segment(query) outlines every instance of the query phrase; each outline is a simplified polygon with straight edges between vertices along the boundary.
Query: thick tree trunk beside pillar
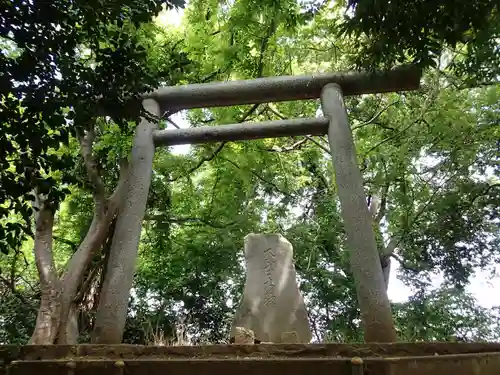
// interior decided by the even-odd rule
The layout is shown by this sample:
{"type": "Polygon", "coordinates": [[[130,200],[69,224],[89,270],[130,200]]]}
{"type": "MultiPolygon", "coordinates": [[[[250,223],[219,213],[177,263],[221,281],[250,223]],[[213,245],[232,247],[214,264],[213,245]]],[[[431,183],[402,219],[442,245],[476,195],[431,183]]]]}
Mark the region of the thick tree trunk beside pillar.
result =
{"type": "MultiPolygon", "coordinates": [[[[153,131],[157,129],[157,125],[143,118],[136,130],[133,142],[129,173],[125,187],[125,192],[120,205],[115,231],[113,237],[107,269],[96,317],[96,321],[92,338],[92,343],[103,344],[121,344],[127,312],[130,290],[132,286],[141,231],[152,174],[152,166],[155,150],[153,139],[153,131]]],[[[143,100],[144,109],[159,117],[160,111],[158,104],[152,99],[143,100]]]]}
{"type": "MultiPolygon", "coordinates": [[[[78,317],[77,305],[76,307],[73,303],[70,308],[66,325],[64,329],[65,344],[68,345],[77,345],[79,336],[78,317]]],[[[60,331],[64,328],[60,325],[60,331]]],[[[62,332],[59,332],[60,337],[62,332]]]]}
{"type": "Polygon", "coordinates": [[[38,312],[34,331],[29,341],[29,344],[52,344],[57,336],[60,321],[61,303],[60,299],[61,295],[61,289],[52,255],[52,242],[54,219],[54,210],[48,203],[43,201],[35,191],[36,198],[36,202],[33,206],[39,211],[35,211],[35,222],[36,228],[34,242],[34,252],[37,269],[40,278],[41,300],[38,312]]]}
{"type": "Polygon", "coordinates": [[[35,345],[41,345],[52,344],[57,336],[59,327],[61,306],[60,299],[61,291],[57,284],[54,286],[46,286],[41,288],[42,295],[39,309],[37,315],[35,328],[28,344],[35,345]]]}
{"type": "Polygon", "coordinates": [[[355,279],[358,301],[360,308],[366,342],[396,342],[396,334],[391,309],[376,243],[370,215],[366,203],[366,198],[363,188],[362,176],[358,166],[355,147],[343,99],[341,88],[335,84],[328,84],[323,89],[321,96],[321,101],[324,114],[329,118],[330,122],[328,134],[343,218],[347,234],[347,243],[349,248],[351,269],[355,279]]]}
{"type": "Polygon", "coordinates": [[[77,135],[88,178],[91,184],[95,210],[92,222],[83,241],[67,263],[64,273],[59,277],[56,271],[52,254],[52,241],[55,207],[49,198],[40,196],[35,189],[35,201],[33,205],[35,215],[36,229],[34,240],[34,250],[36,263],[40,281],[41,293],[41,302],[34,332],[29,343],[46,345],[55,344],[76,344],[78,339],[78,307],[75,299],[78,293],[78,289],[84,281],[84,277],[94,255],[100,251],[110,232],[110,226],[116,215],[124,188],[124,181],[128,174],[128,164],[124,161],[120,161],[120,175],[118,183],[110,197],[106,199],[106,190],[98,169],[93,153],[94,134],[94,127],[84,130],[80,130],[77,135]]]}

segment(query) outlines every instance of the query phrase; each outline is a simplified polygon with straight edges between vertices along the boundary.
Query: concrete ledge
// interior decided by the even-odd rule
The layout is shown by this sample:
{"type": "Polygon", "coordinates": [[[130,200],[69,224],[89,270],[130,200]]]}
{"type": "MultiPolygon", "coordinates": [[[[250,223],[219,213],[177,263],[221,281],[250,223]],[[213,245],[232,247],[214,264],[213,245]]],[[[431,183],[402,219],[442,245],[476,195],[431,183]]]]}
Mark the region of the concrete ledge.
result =
{"type": "Polygon", "coordinates": [[[487,375],[497,374],[500,367],[500,343],[396,343],[394,344],[317,344],[301,345],[297,344],[223,345],[162,347],[127,345],[31,346],[0,346],[0,355],[4,365],[0,369],[0,374],[4,374],[8,367],[9,374],[16,375],[44,373],[69,375],[101,374],[142,374],[149,375],[165,373],[179,375],[207,373],[248,375],[252,374],[273,375],[284,373],[288,375],[315,373],[332,375],[339,374],[351,374],[353,369],[364,369],[365,374],[418,375],[422,374],[437,375],[451,374],[456,375],[474,374],[487,375]]]}
{"type": "Polygon", "coordinates": [[[322,375],[348,374],[409,375],[441,375],[445,374],[462,375],[497,375],[500,364],[500,353],[480,353],[478,354],[467,354],[417,357],[385,358],[370,357],[362,358],[277,358],[205,359],[201,358],[187,359],[131,359],[118,360],[100,359],[42,360],[18,361],[11,363],[8,370],[10,375],[23,375],[43,373],[58,375],[126,374],[131,375],[160,374],[187,375],[197,375],[207,373],[222,375],[228,374],[249,375],[274,375],[278,374],[297,375],[309,374],[322,375]]]}

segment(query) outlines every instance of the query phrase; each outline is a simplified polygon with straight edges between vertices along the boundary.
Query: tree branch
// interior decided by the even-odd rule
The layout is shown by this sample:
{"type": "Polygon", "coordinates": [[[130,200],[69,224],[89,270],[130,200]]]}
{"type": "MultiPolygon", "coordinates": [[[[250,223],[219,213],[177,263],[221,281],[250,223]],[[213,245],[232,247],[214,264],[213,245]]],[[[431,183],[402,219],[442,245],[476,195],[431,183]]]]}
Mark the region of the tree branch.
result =
{"type": "Polygon", "coordinates": [[[66,326],[67,325],[72,303],[77,295],[78,289],[82,282],[93,256],[101,249],[108,235],[110,225],[118,210],[119,205],[125,186],[128,175],[128,163],[126,159],[120,160],[120,176],[116,187],[110,198],[104,200],[101,214],[95,212],[89,229],[82,242],[67,264],[66,269],[61,279],[62,283],[63,291],[61,299],[61,319],[60,321],[58,343],[63,344],[68,341],[66,326]]]}
{"type": "Polygon", "coordinates": [[[391,256],[393,258],[398,262],[403,269],[411,271],[417,273],[421,272],[420,270],[406,264],[399,256],[394,253],[392,253],[391,256]]]}
{"type": "Polygon", "coordinates": [[[275,108],[275,107],[272,103],[268,103],[266,106],[267,110],[268,109],[275,115],[282,120],[287,119],[287,116],[286,116],[279,112],[277,108],[275,108]]]}
{"type": "Polygon", "coordinates": [[[0,280],[4,285],[8,287],[11,292],[15,297],[19,299],[19,301],[30,309],[30,310],[37,311],[37,308],[33,306],[29,300],[23,296],[21,292],[18,291],[15,287],[15,285],[11,284],[7,279],[0,275],[0,280]]]}
{"type": "Polygon", "coordinates": [[[193,223],[197,223],[209,226],[213,228],[219,229],[223,229],[235,224],[236,222],[232,222],[221,224],[223,223],[215,223],[202,218],[191,217],[179,218],[173,218],[166,215],[149,215],[145,217],[145,220],[150,221],[160,221],[179,224],[193,223]]]}
{"type": "Polygon", "coordinates": [[[380,256],[386,258],[392,256],[399,243],[399,240],[396,238],[398,237],[392,237],[389,242],[387,246],[383,249],[380,256]]]}
{"type": "Polygon", "coordinates": [[[423,120],[429,109],[433,103],[434,99],[434,95],[430,95],[421,112],[417,118],[411,121],[399,131],[395,131],[392,135],[384,139],[375,145],[366,152],[363,156],[363,158],[365,157],[382,145],[402,134],[411,127],[417,123],[423,120]]]}
{"type": "Polygon", "coordinates": [[[170,182],[174,182],[180,179],[181,178],[191,174],[203,166],[204,163],[213,160],[222,150],[227,142],[223,142],[219,144],[219,145],[212,153],[211,155],[204,157],[200,160],[198,162],[195,166],[190,169],[189,170],[186,174],[182,174],[168,180],[170,182]]]}
{"type": "Polygon", "coordinates": [[[56,270],[52,254],[52,237],[54,221],[54,213],[52,207],[50,207],[48,203],[43,201],[36,191],[34,207],[36,207],[36,227],[34,239],[34,248],[35,260],[40,279],[40,284],[43,290],[46,286],[55,287],[57,280],[56,270]]]}
{"type": "Polygon", "coordinates": [[[330,155],[332,155],[331,154],[330,150],[326,147],[322,145],[313,138],[311,136],[305,135],[305,138],[309,140],[319,147],[320,148],[326,153],[330,155]]]}
{"type": "MultiPolygon", "coordinates": [[[[264,64],[264,56],[269,44],[269,40],[273,34],[276,30],[277,24],[273,17],[269,27],[268,31],[266,35],[262,40],[261,45],[259,59],[257,66],[257,78],[262,77],[264,64]]],[[[196,165],[196,166],[190,169],[187,174],[188,175],[194,172],[202,166],[205,162],[213,160],[223,149],[227,142],[222,142],[211,155],[200,160],[196,165]]],[[[256,111],[260,104],[254,104],[236,123],[241,123],[245,121],[250,115],[256,111]]],[[[181,175],[176,177],[168,180],[169,182],[173,182],[187,175],[181,175]]]]}
{"type": "Polygon", "coordinates": [[[92,282],[96,276],[99,271],[100,270],[101,270],[104,265],[105,257],[102,257],[95,265],[90,271],[86,278],[83,282],[76,295],[73,301],[77,305],[82,302],[85,295],[88,291],[92,282]]]}
{"type": "Polygon", "coordinates": [[[272,152],[287,152],[294,151],[300,149],[300,145],[301,146],[309,139],[305,138],[301,140],[300,140],[289,146],[284,147],[282,148],[277,146],[273,146],[273,148],[267,149],[265,149],[265,151],[272,152]]]}
{"type": "Polygon", "coordinates": [[[168,122],[175,127],[175,128],[180,129],[180,126],[176,124],[173,120],[169,119],[171,118],[169,117],[165,120],[168,122]]]}
{"type": "MultiPolygon", "coordinates": [[[[401,101],[397,100],[391,103],[390,103],[380,110],[369,120],[365,122],[358,125],[352,127],[352,131],[356,130],[363,127],[371,124],[380,117],[380,115],[392,106],[399,103],[401,101]]],[[[396,130],[393,128],[384,126],[384,128],[387,128],[391,130],[396,130]]]]}
{"type": "MultiPolygon", "coordinates": [[[[272,182],[267,180],[252,170],[249,170],[252,174],[263,182],[271,186],[278,192],[286,196],[291,197],[293,195],[280,189],[276,184],[272,182]]],[[[231,160],[223,157],[221,157],[221,159],[226,161],[233,165],[234,166],[239,169],[242,169],[238,164],[231,160]]]]}
{"type": "Polygon", "coordinates": [[[271,22],[268,29],[266,34],[262,40],[261,44],[260,49],[259,61],[257,67],[257,77],[261,77],[263,73],[264,63],[264,59],[265,53],[268,47],[270,39],[275,32],[276,31],[277,23],[275,17],[271,17],[271,22]]]}
{"type": "Polygon", "coordinates": [[[90,129],[85,136],[80,130],[77,135],[80,145],[80,151],[83,158],[88,178],[92,186],[93,193],[93,197],[96,207],[96,212],[101,215],[104,211],[105,199],[105,189],[104,184],[99,174],[96,162],[93,155],[93,144],[95,136],[94,129],[90,129]]]}
{"type": "Polygon", "coordinates": [[[71,246],[72,249],[75,250],[77,249],[79,245],[77,243],[59,236],[55,235],[54,234],[53,239],[57,241],[65,244],[71,246]]]}
{"type": "MultiPolygon", "coordinates": [[[[180,175],[175,177],[168,180],[170,182],[175,182],[181,178],[191,174],[200,168],[206,162],[213,160],[222,150],[227,143],[226,141],[220,143],[218,147],[214,150],[212,154],[206,157],[204,157],[193,167],[185,174],[180,175]]],[[[260,104],[254,104],[248,111],[244,113],[242,117],[236,123],[241,123],[245,121],[249,116],[255,112],[259,105],[260,104]]]]}
{"type": "MultiPolygon", "coordinates": [[[[267,104],[267,109],[268,109],[279,118],[283,120],[288,118],[286,116],[282,114],[270,103],[267,104]]],[[[319,147],[325,152],[330,155],[331,154],[330,150],[326,147],[322,145],[310,136],[306,135],[304,136],[306,140],[309,140],[319,147]]],[[[293,145],[284,149],[282,150],[284,151],[291,151],[291,148],[293,145]]]]}
{"type": "Polygon", "coordinates": [[[385,183],[382,189],[381,195],[380,206],[379,211],[375,217],[376,222],[379,224],[384,217],[386,213],[388,195],[390,187],[390,183],[388,180],[388,174],[386,164],[382,159],[383,167],[384,165],[385,177],[385,183]]]}
{"type": "Polygon", "coordinates": [[[107,200],[108,206],[107,211],[116,211],[117,209],[124,191],[129,172],[129,164],[127,158],[123,158],[120,160],[120,164],[119,179],[117,185],[115,189],[111,195],[107,200]]]}
{"type": "Polygon", "coordinates": [[[470,206],[472,206],[478,198],[482,197],[488,194],[490,190],[500,187],[500,183],[494,183],[490,185],[489,185],[483,189],[480,193],[476,194],[472,199],[470,203],[470,206]]]}

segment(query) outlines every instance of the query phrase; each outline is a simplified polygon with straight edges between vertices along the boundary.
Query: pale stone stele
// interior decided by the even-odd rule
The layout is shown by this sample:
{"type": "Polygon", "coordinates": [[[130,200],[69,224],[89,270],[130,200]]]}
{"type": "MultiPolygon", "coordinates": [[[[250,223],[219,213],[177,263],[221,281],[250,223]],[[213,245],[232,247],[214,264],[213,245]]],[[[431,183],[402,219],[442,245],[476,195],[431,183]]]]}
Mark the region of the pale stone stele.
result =
{"type": "Polygon", "coordinates": [[[246,264],[246,280],[243,295],[234,317],[230,335],[234,338],[238,327],[243,327],[253,331],[255,340],[262,342],[285,343],[309,343],[312,337],[305,304],[297,284],[296,275],[293,259],[293,248],[290,242],[279,234],[251,234],[246,236],[244,242],[244,249],[246,264]]]}

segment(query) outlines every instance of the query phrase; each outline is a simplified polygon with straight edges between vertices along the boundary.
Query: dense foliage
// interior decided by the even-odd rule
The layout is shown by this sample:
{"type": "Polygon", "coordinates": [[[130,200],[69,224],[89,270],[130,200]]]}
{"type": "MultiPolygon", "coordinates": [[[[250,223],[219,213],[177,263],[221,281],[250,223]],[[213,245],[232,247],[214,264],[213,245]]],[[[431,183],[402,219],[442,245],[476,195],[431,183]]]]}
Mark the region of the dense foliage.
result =
{"type": "Polygon", "coordinates": [[[403,0],[348,0],[348,8],[352,13],[346,16],[340,31],[355,37],[355,45],[361,49],[356,61],[362,65],[374,67],[383,64],[390,65],[406,62],[410,62],[424,66],[435,66],[447,59],[452,72],[467,77],[466,84],[471,85],[480,83],[486,84],[492,81],[498,81],[500,54],[498,47],[498,39],[500,35],[500,10],[497,0],[482,0],[471,2],[464,0],[459,1],[441,0],[420,0],[412,2],[411,7],[403,0]],[[451,48],[452,53],[447,55],[451,48]]]}
{"type": "Polygon", "coordinates": [[[159,80],[171,77],[178,65],[184,63],[178,52],[172,50],[172,56],[164,46],[162,59],[173,63],[152,64],[148,49],[162,46],[147,41],[156,35],[155,28],[141,28],[141,24],[150,20],[152,16],[161,10],[162,1],[95,2],[77,1],[70,6],[64,1],[48,2],[3,2],[0,6],[0,39],[3,47],[0,56],[0,87],[2,131],[0,135],[0,201],[9,203],[0,209],[0,219],[18,212],[28,225],[22,226],[12,222],[0,231],[0,249],[6,253],[29,229],[31,209],[29,202],[33,200],[33,189],[37,188],[57,205],[68,191],[64,183],[76,183],[75,179],[68,170],[74,165],[73,155],[57,151],[61,145],[68,145],[71,136],[76,136],[77,129],[89,129],[98,115],[107,114],[122,126],[138,118],[139,108],[130,108],[130,100],[156,86],[159,80]],[[55,176],[53,172],[60,172],[61,176],[55,176]]]}
{"type": "MultiPolygon", "coordinates": [[[[53,258],[58,272],[62,272],[88,231],[94,215],[93,193],[79,149],[78,129],[95,129],[93,155],[106,190],[111,193],[118,179],[120,159],[130,151],[130,136],[140,111],[129,100],[157,85],[238,79],[350,69],[367,62],[376,66],[411,60],[427,65],[421,91],[364,96],[346,99],[367,195],[381,200],[375,222],[381,249],[394,240],[393,264],[399,265],[398,275],[414,292],[407,302],[393,304],[399,337],[406,340],[499,340],[498,310],[480,307],[466,289],[474,270],[489,269],[500,262],[499,243],[500,167],[500,86],[461,88],[498,76],[498,64],[483,56],[498,28],[498,9],[488,1],[478,2],[481,12],[457,11],[423,0],[427,14],[438,8],[444,15],[422,29],[426,17],[413,15],[417,8],[379,1],[379,12],[368,9],[369,2],[340,2],[279,0],[267,1],[238,0],[227,4],[210,0],[191,0],[179,25],[148,22],[160,9],[160,2],[74,2],[74,8],[63,2],[37,2],[16,6],[5,3],[0,10],[0,91],[1,100],[0,123],[0,245],[4,254],[0,259],[0,342],[25,342],[31,336],[41,295],[33,252],[30,194],[35,187],[46,186],[58,207],[53,236],[53,258]],[[435,63],[444,50],[453,63],[443,66],[435,63]],[[438,272],[446,279],[442,286],[432,285],[431,278],[438,272]],[[484,39],[475,24],[482,22],[488,26],[484,39]],[[343,18],[347,6],[354,10],[350,21],[343,18]],[[456,23],[458,28],[447,34],[448,24],[456,23]]],[[[221,342],[227,339],[227,329],[245,283],[242,256],[243,237],[250,232],[279,231],[292,243],[302,291],[306,297],[315,340],[361,341],[358,309],[328,148],[325,137],[295,137],[205,145],[157,150],[124,340],[129,343],[221,342]]],[[[320,106],[317,100],[192,110],[172,118],[164,126],[194,126],[315,116],[320,106]]],[[[109,237],[91,263],[76,297],[81,341],[89,341],[110,244],[109,237]]],[[[491,51],[498,58],[498,42],[491,51]]]]}

